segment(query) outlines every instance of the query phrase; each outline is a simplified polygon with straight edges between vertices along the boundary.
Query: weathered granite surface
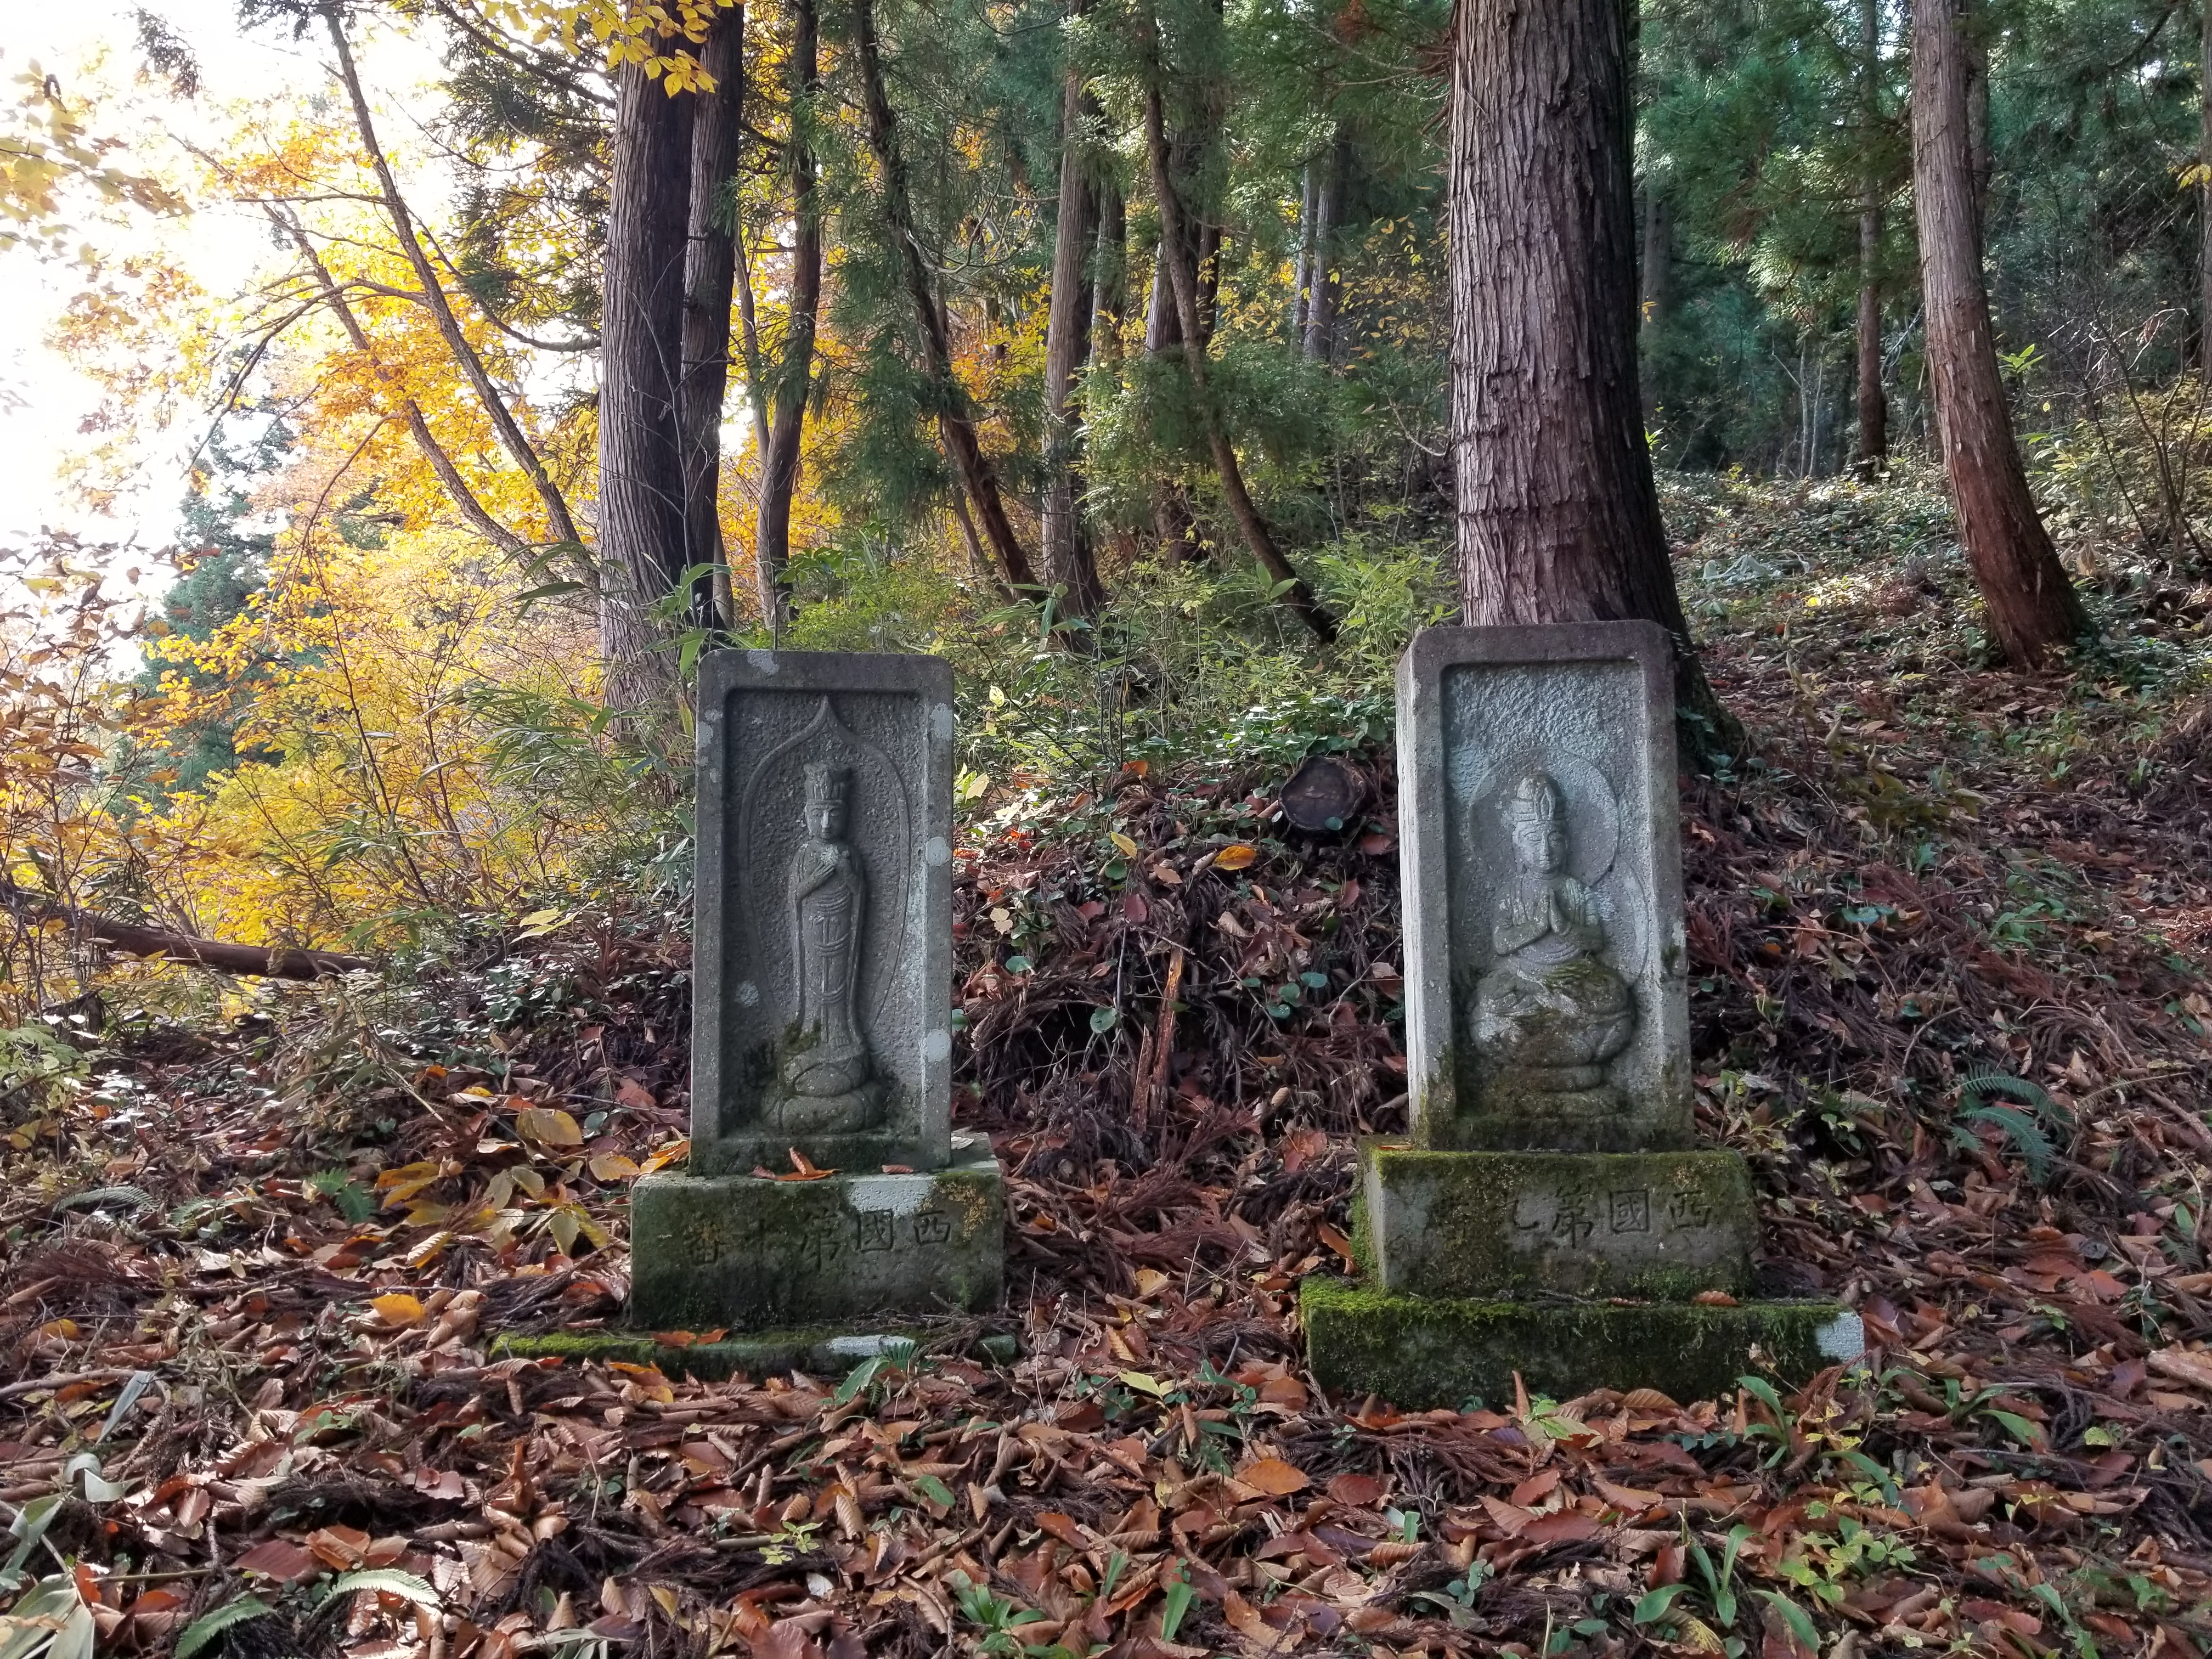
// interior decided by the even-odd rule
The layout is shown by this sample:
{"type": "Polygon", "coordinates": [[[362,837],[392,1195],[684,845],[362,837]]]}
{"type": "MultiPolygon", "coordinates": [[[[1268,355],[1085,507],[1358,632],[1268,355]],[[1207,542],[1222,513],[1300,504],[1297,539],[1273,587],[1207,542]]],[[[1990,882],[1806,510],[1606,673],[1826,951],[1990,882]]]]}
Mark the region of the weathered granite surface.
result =
{"type": "Polygon", "coordinates": [[[874,1169],[888,1163],[933,1170],[949,1158],[952,689],[949,664],[927,657],[728,650],[702,659],[698,688],[692,1175],[789,1170],[792,1147],[823,1168],[874,1169]]]}
{"type": "Polygon", "coordinates": [[[1655,624],[1623,622],[1553,627],[1424,629],[1401,662],[1398,678],[1400,827],[1407,937],[1407,1033],[1413,1138],[1425,1147],[1468,1150],[1637,1151],[1688,1148],[1692,1140],[1670,642],[1655,624]]]}
{"type": "Polygon", "coordinates": [[[647,1330],[760,1329],[859,1318],[890,1312],[978,1311],[995,1305],[1001,1294],[1006,1207],[1001,1172],[985,1139],[954,1136],[953,1161],[945,1168],[913,1174],[848,1173],[804,1182],[749,1176],[649,1176],[633,1187],[631,1324],[647,1330]]]}
{"type": "Polygon", "coordinates": [[[1374,1394],[1406,1410],[1461,1407],[1472,1399],[1510,1407],[1516,1373],[1529,1394],[1566,1400],[1595,1389],[1655,1388],[1680,1403],[1725,1395],[1742,1376],[1771,1374],[1796,1386],[1830,1364],[1857,1358],[1864,1339],[1857,1316],[1836,1303],[1783,1300],[1717,1307],[1692,1303],[1546,1303],[1396,1295],[1316,1274],[1302,1284],[1301,1310],[1315,1376],[1324,1386],[1356,1396],[1374,1394]]]}
{"type": "Polygon", "coordinates": [[[1439,1153],[1370,1139],[1361,1148],[1362,1182],[1356,1243],[1370,1283],[1391,1292],[1431,1297],[1497,1297],[1551,1292],[1574,1296],[1681,1300],[1711,1290],[1741,1296],[1749,1290],[1757,1222],[1747,1170],[1740,1157],[1726,1152],[1634,1153],[1439,1153]]]}

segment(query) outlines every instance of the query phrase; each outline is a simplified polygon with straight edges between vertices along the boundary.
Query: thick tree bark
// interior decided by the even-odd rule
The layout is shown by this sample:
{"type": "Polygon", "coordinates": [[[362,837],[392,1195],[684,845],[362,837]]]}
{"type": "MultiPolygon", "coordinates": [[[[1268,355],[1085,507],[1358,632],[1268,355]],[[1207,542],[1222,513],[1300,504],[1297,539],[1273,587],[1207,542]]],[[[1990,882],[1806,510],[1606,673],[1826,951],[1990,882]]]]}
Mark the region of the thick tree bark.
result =
{"type": "Polygon", "coordinates": [[[673,690],[673,668],[650,609],[672,589],[685,564],[686,514],[681,411],[691,110],[634,64],[620,69],[604,273],[599,412],[599,546],[603,567],[599,635],[611,704],[634,708],[666,698],[673,690]]]}
{"type": "Polygon", "coordinates": [[[1335,323],[1341,290],[1336,260],[1336,239],[1343,215],[1345,193],[1352,153],[1348,140],[1340,133],[1322,162],[1314,222],[1314,249],[1309,272],[1309,289],[1302,352],[1307,361],[1328,363],[1334,356],[1335,323]]]}
{"type": "MultiPolygon", "coordinates": [[[[1881,182],[1869,159],[1863,162],[1859,227],[1860,271],[1856,344],[1858,432],[1856,469],[1861,477],[1870,479],[1879,472],[1887,456],[1887,398],[1882,381],[1883,343],[1880,264],[1883,226],[1883,200],[1881,182]]],[[[1881,52],[1879,0],[1860,0],[1861,155],[1870,158],[1880,119],[1881,52]]]]}
{"type": "Polygon", "coordinates": [[[232,974],[299,980],[315,980],[358,971],[378,971],[382,965],[372,958],[335,952],[277,946],[258,946],[215,940],[164,928],[125,922],[70,905],[0,878],[0,909],[28,922],[59,921],[72,933],[125,955],[188,963],[232,974]]]}
{"type": "Polygon", "coordinates": [[[1641,418],[1636,338],[1638,307],[1626,0],[1558,0],[1540,7],[1509,0],[1461,0],[1455,21],[1450,115],[1449,264],[1453,311],[1452,381],[1462,602],[1469,624],[1525,624],[1638,618],[1660,623],[1674,637],[1685,744],[1694,757],[1733,745],[1735,732],[1703,677],[1677,593],[1641,418]]]}
{"type": "Polygon", "coordinates": [[[1335,640],[1337,623],[1277,546],[1247,489],[1235,451],[1211,399],[1197,273],[1190,262],[1186,221],[1172,174],[1162,96],[1157,21],[1148,9],[1143,18],[1149,62],[1144,90],[1144,114],[1148,155],[1161,223],[1161,252],[1182,335],[1184,358],[1210,452],[1233,519],[1248,548],[1274,583],[1279,601],[1298,616],[1325,645],[1335,640]]]}
{"type": "Polygon", "coordinates": [[[1018,591],[1037,587],[1036,574],[1007,514],[994,466],[980,447],[969,398],[952,366],[947,321],[934,294],[913,217],[909,187],[897,136],[896,118],[886,90],[872,0],[854,0],[855,58],[860,74],[870,147],[881,173],[884,213],[905,284],[921,329],[927,369],[937,387],[939,437],[1006,581],[1018,591]]]}
{"type": "Polygon", "coordinates": [[[1915,195],[1929,359],[1941,442],[1966,554],[1985,604],[1991,634],[2008,660],[2024,668],[2039,665],[2077,637],[2085,627],[2084,612],[2038,514],[2017,447],[2002,383],[1982,272],[1967,112],[1968,53],[1960,0],[1916,0],[1913,11],[1911,112],[1915,195]]]}
{"type": "Polygon", "coordinates": [[[1966,113],[1974,242],[1977,250],[1987,247],[1987,209],[1994,169],[1994,159],[1989,128],[1990,107],[1989,61],[1986,43],[1972,26],[1973,0],[1959,0],[1958,18],[1966,55],[1966,113]]]}
{"type": "MultiPolygon", "coordinates": [[[[716,14],[701,54],[702,66],[716,82],[714,92],[692,94],[688,251],[683,333],[684,556],[688,565],[722,565],[726,562],[719,512],[720,433],[729,370],[729,347],[736,273],[736,228],[732,192],[743,139],[746,10],[740,3],[716,14]]],[[[720,624],[732,627],[738,619],[726,610],[728,583],[708,580],[701,587],[725,597],[720,624]]],[[[694,609],[704,617],[710,607],[701,602],[694,609]]]]}
{"type": "Polygon", "coordinates": [[[820,88],[818,10],[815,0],[792,0],[793,40],[788,65],[793,113],[787,141],[794,226],[793,265],[783,355],[775,372],[775,412],[763,453],[755,553],[756,577],[763,619],[775,628],[788,616],[789,600],[782,578],[788,562],[791,510],[799,476],[805,412],[811,390],[811,372],[824,262],[822,221],[817,202],[815,160],[811,141],[811,100],[820,88]]]}
{"type": "Polygon", "coordinates": [[[1060,590],[1062,612],[1082,618],[1095,616],[1103,600],[1094,551],[1079,510],[1082,416],[1075,392],[1076,380],[1089,356],[1093,298],[1089,268],[1096,224],[1095,192],[1088,174],[1084,125],[1096,107],[1085,76],[1072,65],[1065,78],[1060,162],[1044,370],[1046,482],[1042,506],[1042,554],[1047,581],[1060,590]]]}

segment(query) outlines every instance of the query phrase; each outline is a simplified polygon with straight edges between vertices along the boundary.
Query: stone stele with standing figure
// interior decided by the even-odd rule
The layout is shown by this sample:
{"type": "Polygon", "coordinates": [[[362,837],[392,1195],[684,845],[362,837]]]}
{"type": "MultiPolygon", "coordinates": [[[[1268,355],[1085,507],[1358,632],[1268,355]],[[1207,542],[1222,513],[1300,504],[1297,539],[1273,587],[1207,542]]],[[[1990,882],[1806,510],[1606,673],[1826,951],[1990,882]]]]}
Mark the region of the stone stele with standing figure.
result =
{"type": "Polygon", "coordinates": [[[932,657],[731,650],[702,659],[699,688],[691,1154],[689,1174],[645,1176],[634,1189],[632,1320],[646,1330],[727,1328],[742,1333],[991,1307],[1000,1298],[1005,1207],[1000,1172],[984,1140],[950,1131],[951,684],[949,665],[932,657]]]}
{"type": "Polygon", "coordinates": [[[1426,629],[1401,662],[1398,696],[1400,822],[1405,922],[1410,1134],[1363,1143],[1354,1238],[1363,1279],[1308,1279],[1303,1304],[1314,1370],[1322,1382],[1414,1407],[1510,1397],[1516,1375],[1528,1389],[1569,1396],[1595,1387],[1655,1387],[1682,1399],[1711,1395],[1762,1366],[1800,1381],[1832,1357],[1856,1357],[1856,1321],[1832,1303],[1750,1301],[1756,1225],[1748,1170],[1736,1153],[1697,1148],[1692,1127],[1669,641],[1652,624],[1614,622],[1557,627],[1426,629]]]}

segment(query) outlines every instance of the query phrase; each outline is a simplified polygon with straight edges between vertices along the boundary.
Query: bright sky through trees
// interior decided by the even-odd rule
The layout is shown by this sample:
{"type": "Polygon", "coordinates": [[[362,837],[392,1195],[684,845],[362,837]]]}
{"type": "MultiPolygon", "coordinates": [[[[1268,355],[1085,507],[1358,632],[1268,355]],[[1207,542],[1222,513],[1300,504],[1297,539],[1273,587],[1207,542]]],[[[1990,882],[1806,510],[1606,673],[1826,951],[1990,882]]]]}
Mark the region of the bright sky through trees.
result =
{"type": "MultiPolygon", "coordinates": [[[[50,339],[71,297],[100,283],[100,272],[43,260],[20,247],[0,256],[0,540],[14,540],[47,525],[90,539],[159,549],[172,538],[191,452],[205,431],[197,410],[165,432],[138,431],[125,441],[134,464],[119,477],[102,477],[97,497],[68,475],[101,407],[100,388],[50,339]]],[[[191,164],[181,144],[211,145],[252,107],[280,109],[326,93],[330,83],[313,38],[295,46],[278,27],[240,30],[234,0],[163,0],[152,9],[197,58],[201,84],[195,98],[177,98],[161,77],[146,76],[137,43],[139,8],[123,0],[95,1],[14,14],[0,70],[11,81],[33,64],[54,77],[72,106],[92,100],[91,131],[125,143],[124,164],[167,180],[188,175],[191,164]]],[[[198,199],[186,215],[165,220],[78,193],[64,195],[63,212],[106,266],[160,252],[216,295],[235,294],[271,253],[266,226],[247,209],[198,199]]],[[[372,31],[363,43],[364,70],[401,145],[412,135],[397,97],[429,77],[435,62],[422,47],[372,31]]],[[[434,199],[444,180],[426,177],[415,188],[434,199]]]]}

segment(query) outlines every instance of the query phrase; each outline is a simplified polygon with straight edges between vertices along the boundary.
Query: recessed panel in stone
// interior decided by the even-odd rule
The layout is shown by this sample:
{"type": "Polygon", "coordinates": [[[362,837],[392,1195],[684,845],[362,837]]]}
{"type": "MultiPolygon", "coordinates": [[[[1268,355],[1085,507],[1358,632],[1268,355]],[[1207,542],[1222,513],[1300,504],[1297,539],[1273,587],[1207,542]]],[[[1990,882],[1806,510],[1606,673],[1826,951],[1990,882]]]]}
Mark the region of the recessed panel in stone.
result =
{"type": "Polygon", "coordinates": [[[701,1175],[788,1169],[793,1148],[821,1167],[873,1170],[888,1162],[933,1170],[946,1162],[949,1127],[951,684],[949,666],[938,658],[727,650],[702,660],[699,701],[691,1169],[701,1175]]]}

